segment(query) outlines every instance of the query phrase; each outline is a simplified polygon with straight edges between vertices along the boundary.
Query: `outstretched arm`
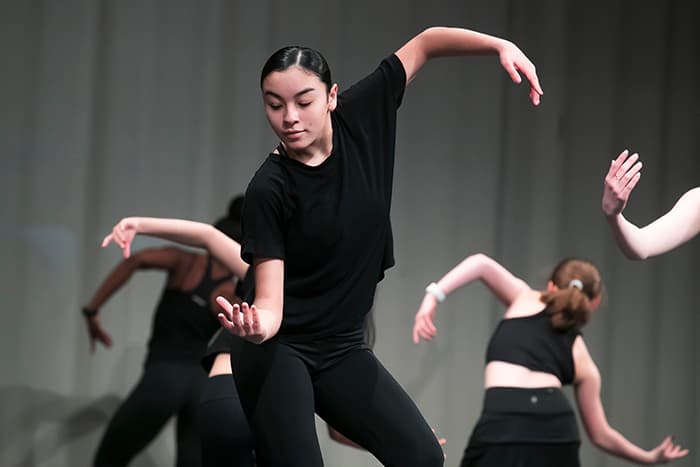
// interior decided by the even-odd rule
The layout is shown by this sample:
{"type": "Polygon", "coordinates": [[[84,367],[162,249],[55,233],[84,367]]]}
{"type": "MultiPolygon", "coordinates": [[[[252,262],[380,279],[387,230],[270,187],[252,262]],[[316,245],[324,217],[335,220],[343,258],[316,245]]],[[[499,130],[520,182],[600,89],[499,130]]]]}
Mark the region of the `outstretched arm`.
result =
{"type": "Polygon", "coordinates": [[[684,243],[700,233],[700,186],[692,189],[682,195],[670,211],[641,229],[629,221],[621,214],[629,199],[630,194],[640,177],[641,162],[637,162],[637,154],[627,157],[628,152],[624,150],[612,164],[605,180],[605,187],[602,202],[602,207],[619,247],[628,258],[638,260],[664,253],[684,243]]]}
{"type": "Polygon", "coordinates": [[[644,464],[656,464],[663,463],[686,456],[689,451],[674,443],[671,437],[667,436],[657,447],[648,451],[641,448],[625,438],[622,434],[610,426],[605,415],[600,396],[601,379],[600,374],[588,351],[580,335],[575,341],[573,351],[576,371],[575,390],[576,397],[583,424],[590,440],[597,447],[609,453],[633,462],[644,464]]]}
{"type": "Polygon", "coordinates": [[[543,93],[533,64],[515,44],[506,40],[494,36],[460,28],[430,27],[411,39],[396,52],[405,69],[407,85],[412,80],[423,65],[430,59],[441,57],[487,54],[497,54],[503,67],[515,83],[520,83],[522,79],[519,73],[523,73],[530,84],[530,97],[534,105],[539,105],[540,97],[543,93]]]}
{"type": "MultiPolygon", "coordinates": [[[[458,288],[477,280],[481,280],[506,306],[510,305],[521,293],[530,289],[528,285],[490,257],[480,253],[468,257],[442,277],[436,285],[438,292],[447,295],[458,288]]],[[[426,293],[415,319],[413,334],[414,343],[418,343],[420,338],[429,340],[436,335],[436,329],[433,322],[437,303],[435,295],[431,293],[426,293]]]]}
{"type": "Polygon", "coordinates": [[[90,339],[90,350],[94,353],[96,340],[108,347],[112,345],[111,336],[103,329],[99,320],[98,313],[103,304],[127,282],[136,270],[143,269],[161,269],[172,271],[176,266],[181,257],[181,251],[171,247],[153,248],[142,250],[121,262],[111,271],[100,285],[94,295],[83,308],[90,339]]]}
{"type": "Polygon", "coordinates": [[[214,257],[222,263],[234,274],[240,278],[244,278],[249,266],[240,257],[240,245],[235,241],[214,227],[208,224],[186,220],[144,217],[131,217],[123,219],[114,226],[111,234],[107,235],[103,241],[102,246],[106,246],[111,242],[116,243],[123,251],[124,257],[128,258],[130,254],[131,244],[136,234],[146,235],[161,238],[183,244],[206,249],[214,257]]]}

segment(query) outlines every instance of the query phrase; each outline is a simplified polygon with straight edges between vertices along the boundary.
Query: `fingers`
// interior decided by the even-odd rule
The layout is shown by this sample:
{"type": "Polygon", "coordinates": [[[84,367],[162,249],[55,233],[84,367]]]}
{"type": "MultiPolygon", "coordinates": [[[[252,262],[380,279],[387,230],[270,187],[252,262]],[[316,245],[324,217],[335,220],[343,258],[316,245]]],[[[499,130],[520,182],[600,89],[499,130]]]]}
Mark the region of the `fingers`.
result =
{"type": "Polygon", "coordinates": [[[506,71],[514,83],[518,84],[521,83],[522,79],[515,66],[515,62],[508,62],[504,67],[506,71]]]}
{"type": "Polygon", "coordinates": [[[103,248],[109,245],[110,242],[114,241],[113,236],[111,233],[104,237],[104,238],[101,244],[101,245],[103,248]]]}
{"type": "Polygon", "coordinates": [[[432,321],[432,319],[430,316],[422,315],[419,311],[419,315],[417,315],[416,320],[413,331],[413,343],[418,344],[421,338],[429,342],[436,334],[437,330],[432,321]]]}
{"type": "Polygon", "coordinates": [[[261,330],[261,321],[257,309],[254,305],[250,306],[245,302],[233,305],[225,298],[220,296],[215,299],[218,305],[222,307],[222,312],[217,315],[219,321],[223,327],[232,333],[242,337],[260,334],[261,330]]]}

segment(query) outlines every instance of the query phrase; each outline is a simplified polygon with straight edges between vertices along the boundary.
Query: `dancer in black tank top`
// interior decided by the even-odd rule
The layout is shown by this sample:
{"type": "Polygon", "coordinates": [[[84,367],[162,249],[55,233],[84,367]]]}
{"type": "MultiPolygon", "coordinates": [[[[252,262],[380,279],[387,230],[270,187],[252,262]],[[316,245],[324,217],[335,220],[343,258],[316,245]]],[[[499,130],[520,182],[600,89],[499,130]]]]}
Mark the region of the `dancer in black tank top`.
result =
{"type": "Polygon", "coordinates": [[[600,398],[600,374],[587,349],[580,331],[600,304],[602,284],[599,272],[591,262],[574,258],[564,259],[553,271],[545,291],[534,290],[486,255],[478,254],[467,258],[445,275],[439,282],[428,285],[425,296],[415,319],[413,337],[414,343],[435,338],[437,331],[434,322],[437,303],[443,301],[449,292],[480,279],[507,308],[503,319],[496,328],[489,342],[486,354],[484,405],[481,416],[473,430],[462,460],[462,467],[575,467],[580,465],[578,452],[580,440],[574,411],[561,390],[562,385],[573,384],[583,424],[592,442],[602,450],[633,462],[647,464],[664,463],[684,456],[688,453],[667,436],[655,449],[645,450],[635,445],[608,424],[600,398]]]}
{"type": "MultiPolygon", "coordinates": [[[[202,466],[199,435],[196,427],[200,401],[207,378],[200,365],[200,360],[205,352],[209,339],[220,326],[213,310],[214,297],[219,296],[234,297],[235,277],[228,268],[210,256],[173,247],[142,249],[123,261],[109,274],[83,309],[93,353],[97,341],[111,348],[112,338],[102,327],[98,312],[105,302],[124,285],[136,270],[159,269],[167,272],[167,281],[152,321],[152,329],[141,379],[113,415],[101,440],[94,461],[95,466],[125,466],[154,439],[171,417],[176,416],[176,466],[202,466]]],[[[219,229],[229,235],[239,235],[240,226],[224,217],[216,224],[219,229]]]]}

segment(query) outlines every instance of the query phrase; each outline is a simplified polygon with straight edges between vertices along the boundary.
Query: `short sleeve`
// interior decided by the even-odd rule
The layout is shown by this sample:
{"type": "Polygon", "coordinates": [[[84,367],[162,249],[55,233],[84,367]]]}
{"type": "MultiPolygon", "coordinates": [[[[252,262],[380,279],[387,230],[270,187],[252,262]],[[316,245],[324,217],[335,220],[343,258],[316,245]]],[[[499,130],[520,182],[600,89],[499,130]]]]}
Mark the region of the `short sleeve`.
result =
{"type": "Polygon", "coordinates": [[[242,218],[242,237],[241,258],[250,265],[254,258],[268,258],[285,259],[285,247],[287,210],[285,206],[284,183],[280,177],[265,169],[268,159],[251,181],[246,192],[242,218]]]}
{"type": "Polygon", "coordinates": [[[340,101],[352,111],[357,101],[364,112],[370,111],[382,113],[382,109],[395,112],[401,104],[406,85],[406,75],[403,65],[397,56],[393,54],[381,62],[375,71],[353,85],[340,95],[340,101]],[[375,109],[368,109],[372,105],[375,109]]]}

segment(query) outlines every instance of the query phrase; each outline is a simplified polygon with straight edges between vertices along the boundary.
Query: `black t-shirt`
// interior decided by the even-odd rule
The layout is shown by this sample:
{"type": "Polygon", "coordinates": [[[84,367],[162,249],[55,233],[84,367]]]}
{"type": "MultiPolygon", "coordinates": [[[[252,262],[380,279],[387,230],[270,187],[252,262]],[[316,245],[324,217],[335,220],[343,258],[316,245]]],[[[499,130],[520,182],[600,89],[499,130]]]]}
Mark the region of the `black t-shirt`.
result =
{"type": "Polygon", "coordinates": [[[254,176],[247,189],[243,215],[242,259],[252,264],[254,257],[284,259],[284,311],[279,337],[288,340],[306,340],[361,327],[364,315],[370,310],[377,282],[383,277],[383,271],[393,265],[393,242],[389,217],[394,163],[396,116],[406,84],[405,70],[397,57],[393,55],[383,61],[375,71],[339,95],[336,109],[332,112],[333,150],[320,166],[309,166],[281,154],[270,154],[254,176]]]}

